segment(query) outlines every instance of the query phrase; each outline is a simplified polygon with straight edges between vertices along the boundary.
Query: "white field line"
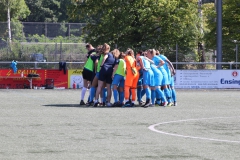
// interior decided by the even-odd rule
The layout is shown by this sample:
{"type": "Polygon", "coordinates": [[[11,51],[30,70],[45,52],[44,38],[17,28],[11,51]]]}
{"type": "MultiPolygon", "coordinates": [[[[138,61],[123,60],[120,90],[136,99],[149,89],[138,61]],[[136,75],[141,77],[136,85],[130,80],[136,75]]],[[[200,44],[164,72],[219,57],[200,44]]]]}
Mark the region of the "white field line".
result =
{"type": "Polygon", "coordinates": [[[163,134],[171,136],[173,136],[185,138],[197,139],[202,140],[215,141],[219,142],[236,143],[240,143],[240,141],[225,140],[221,139],[210,138],[204,137],[200,137],[184,135],[177,134],[171,133],[166,132],[155,129],[155,127],[161,125],[165,124],[178,123],[190,121],[199,121],[204,120],[219,119],[236,118],[240,118],[240,117],[211,117],[213,118],[208,118],[194,119],[190,119],[174,121],[164,122],[156,124],[154,124],[148,127],[148,129],[150,129],[152,131],[163,134]]]}

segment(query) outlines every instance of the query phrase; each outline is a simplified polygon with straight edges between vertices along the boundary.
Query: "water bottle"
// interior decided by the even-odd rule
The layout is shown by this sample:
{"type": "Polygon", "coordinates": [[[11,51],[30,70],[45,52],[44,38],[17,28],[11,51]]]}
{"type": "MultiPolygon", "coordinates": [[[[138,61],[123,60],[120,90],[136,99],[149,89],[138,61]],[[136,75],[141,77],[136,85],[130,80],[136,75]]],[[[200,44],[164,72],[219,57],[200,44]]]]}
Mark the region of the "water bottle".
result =
{"type": "Polygon", "coordinates": [[[73,85],[73,89],[76,89],[76,83],[74,81],[73,85]]]}

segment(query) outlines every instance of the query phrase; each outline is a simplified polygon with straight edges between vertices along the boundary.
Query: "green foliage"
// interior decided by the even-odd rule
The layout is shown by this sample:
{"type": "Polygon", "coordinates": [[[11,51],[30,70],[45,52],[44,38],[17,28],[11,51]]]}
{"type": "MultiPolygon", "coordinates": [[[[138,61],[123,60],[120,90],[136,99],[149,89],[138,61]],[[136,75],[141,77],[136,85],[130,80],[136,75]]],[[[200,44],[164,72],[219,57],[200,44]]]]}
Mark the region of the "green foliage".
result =
{"type": "Polygon", "coordinates": [[[25,0],[0,0],[0,21],[7,21],[7,13],[8,3],[10,8],[11,14],[11,20],[13,21],[22,20],[22,19],[27,17],[30,13],[30,11],[25,2],[25,0]]]}
{"type": "Polygon", "coordinates": [[[67,7],[71,0],[60,0],[62,1],[56,0],[25,0],[27,5],[31,11],[31,14],[23,20],[25,21],[32,22],[64,22],[68,20],[68,17],[66,13],[67,11],[67,7]]]}
{"type": "Polygon", "coordinates": [[[116,44],[122,51],[129,47],[136,49],[140,49],[157,48],[161,47],[163,51],[167,53],[170,48],[175,47],[177,42],[179,45],[179,50],[182,50],[182,53],[192,51],[201,37],[199,29],[200,23],[198,15],[197,4],[196,0],[189,1],[185,0],[160,0],[156,1],[150,0],[137,0],[133,1],[117,0],[113,1],[103,0],[89,0],[85,1],[75,1],[74,5],[69,6],[68,13],[72,19],[84,19],[89,23],[85,29],[87,35],[86,40],[94,45],[100,45],[98,44],[109,43],[113,48],[116,44]]]}
{"type": "MultiPolygon", "coordinates": [[[[222,45],[223,57],[223,61],[226,62],[231,61],[235,61],[235,49],[236,45],[234,42],[234,40],[240,41],[240,32],[239,28],[240,22],[240,0],[225,0],[223,1],[222,22],[222,34],[223,43],[222,45]]],[[[216,39],[216,13],[215,8],[213,3],[211,4],[205,4],[204,7],[205,16],[206,20],[205,41],[205,45],[207,49],[215,49],[217,40],[216,39]]]]}

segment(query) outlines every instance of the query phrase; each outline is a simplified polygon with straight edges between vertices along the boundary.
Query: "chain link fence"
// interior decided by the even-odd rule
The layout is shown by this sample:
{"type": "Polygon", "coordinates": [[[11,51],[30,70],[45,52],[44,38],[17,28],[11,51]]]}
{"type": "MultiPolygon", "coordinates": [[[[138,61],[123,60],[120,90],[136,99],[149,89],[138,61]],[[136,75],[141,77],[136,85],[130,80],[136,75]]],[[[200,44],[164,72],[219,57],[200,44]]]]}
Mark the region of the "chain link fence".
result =
{"type": "MultiPolygon", "coordinates": [[[[0,22],[0,61],[11,61],[13,60],[31,62],[57,62],[64,61],[69,62],[83,62],[86,60],[86,56],[87,50],[86,50],[84,41],[83,28],[87,24],[81,23],[55,23],[33,22],[11,22],[11,37],[12,41],[10,46],[9,37],[8,26],[7,22],[0,22]]],[[[47,66],[45,65],[39,67],[43,68],[52,68],[52,67],[56,68],[56,64],[47,66]]],[[[71,68],[81,68],[82,64],[80,63],[80,65],[72,64],[71,68]]],[[[27,66],[22,66],[29,68],[28,63],[27,66]]],[[[9,67],[5,65],[1,67],[9,67]]]]}

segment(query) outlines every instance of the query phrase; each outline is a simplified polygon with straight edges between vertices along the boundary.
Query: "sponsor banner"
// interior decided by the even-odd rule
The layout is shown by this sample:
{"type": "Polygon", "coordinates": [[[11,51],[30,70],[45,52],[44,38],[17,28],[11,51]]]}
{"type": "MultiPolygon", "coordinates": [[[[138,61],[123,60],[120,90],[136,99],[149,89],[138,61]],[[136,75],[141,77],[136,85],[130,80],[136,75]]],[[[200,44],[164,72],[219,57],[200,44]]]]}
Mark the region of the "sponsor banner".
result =
{"type": "Polygon", "coordinates": [[[219,76],[218,81],[219,83],[218,88],[240,88],[240,74],[239,76],[240,70],[226,70],[224,71],[219,71],[219,76]]]}
{"type": "Polygon", "coordinates": [[[45,77],[43,78],[48,79],[53,79],[54,81],[54,87],[58,88],[59,87],[69,88],[68,87],[68,70],[64,71],[65,70],[61,71],[57,69],[47,69],[49,70],[45,70],[45,77]]]}
{"type": "Polygon", "coordinates": [[[190,89],[211,88],[240,88],[240,77],[239,75],[240,71],[238,70],[178,70],[176,71],[175,80],[175,88],[186,88],[190,89]]]}
{"type": "Polygon", "coordinates": [[[82,70],[68,70],[68,88],[77,89],[82,88],[83,86],[82,70]]]}
{"type": "Polygon", "coordinates": [[[3,69],[1,70],[0,71],[0,88],[3,89],[18,89],[29,88],[30,86],[30,82],[28,78],[27,77],[28,74],[38,74],[39,76],[39,78],[33,78],[32,81],[32,86],[35,87],[41,87],[45,85],[46,83],[46,79],[53,79],[54,81],[54,86],[57,87],[63,87],[67,88],[68,86],[68,84],[67,71],[66,74],[62,71],[60,71],[56,69],[51,70],[37,69],[18,69],[17,73],[13,73],[13,70],[11,69],[3,69]],[[22,75],[21,75],[23,72],[23,78],[22,75]]]}

